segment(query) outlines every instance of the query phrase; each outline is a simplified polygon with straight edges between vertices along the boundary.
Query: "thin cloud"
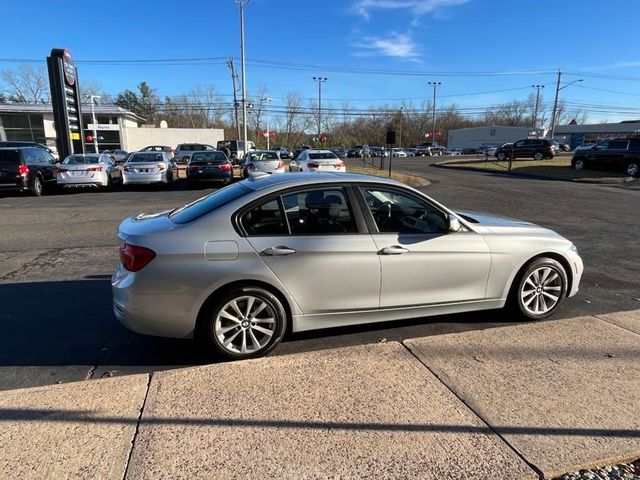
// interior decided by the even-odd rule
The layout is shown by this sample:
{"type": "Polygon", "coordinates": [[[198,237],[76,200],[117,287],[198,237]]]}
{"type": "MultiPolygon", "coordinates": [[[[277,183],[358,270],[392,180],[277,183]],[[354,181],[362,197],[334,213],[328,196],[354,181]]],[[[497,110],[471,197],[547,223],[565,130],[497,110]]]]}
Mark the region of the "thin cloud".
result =
{"type": "Polygon", "coordinates": [[[357,0],[351,9],[359,15],[368,20],[372,11],[379,10],[405,10],[417,17],[427,14],[436,12],[443,8],[467,4],[470,0],[357,0]]]}
{"type": "Polygon", "coordinates": [[[365,57],[376,56],[382,56],[399,58],[417,61],[419,56],[419,52],[417,46],[408,34],[401,34],[393,32],[387,37],[365,37],[362,43],[354,45],[357,49],[353,54],[355,56],[365,57]]]}
{"type": "Polygon", "coordinates": [[[635,60],[631,61],[623,61],[602,65],[597,65],[585,67],[580,67],[580,71],[596,71],[616,69],[633,68],[640,67],[640,60],[635,60]]]}

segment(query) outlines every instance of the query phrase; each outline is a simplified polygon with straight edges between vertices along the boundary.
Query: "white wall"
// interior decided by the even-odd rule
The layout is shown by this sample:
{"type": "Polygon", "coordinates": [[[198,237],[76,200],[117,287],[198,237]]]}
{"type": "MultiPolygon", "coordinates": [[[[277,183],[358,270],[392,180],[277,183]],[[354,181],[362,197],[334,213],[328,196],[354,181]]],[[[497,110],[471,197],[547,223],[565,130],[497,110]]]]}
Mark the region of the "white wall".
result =
{"type": "Polygon", "coordinates": [[[496,127],[482,127],[451,130],[448,134],[448,149],[463,148],[477,148],[486,143],[487,144],[491,143],[500,144],[511,142],[526,138],[532,129],[525,127],[494,126],[496,127]]]}
{"type": "Polygon", "coordinates": [[[121,131],[121,136],[122,148],[128,151],[136,151],[147,146],[154,145],[165,145],[175,148],[178,144],[185,143],[200,143],[212,145],[215,147],[218,141],[224,140],[224,129],[156,128],[132,128],[128,126],[122,126],[121,131]]]}

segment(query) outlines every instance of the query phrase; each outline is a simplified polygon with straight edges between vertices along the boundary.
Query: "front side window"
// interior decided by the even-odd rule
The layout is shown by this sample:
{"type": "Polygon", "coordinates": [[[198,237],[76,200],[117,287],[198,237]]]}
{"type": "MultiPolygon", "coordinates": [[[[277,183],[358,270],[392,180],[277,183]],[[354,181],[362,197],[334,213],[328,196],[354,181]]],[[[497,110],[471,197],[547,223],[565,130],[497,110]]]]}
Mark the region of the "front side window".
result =
{"type": "Polygon", "coordinates": [[[357,233],[357,227],[348,200],[346,192],[342,187],[326,187],[295,192],[282,197],[287,219],[292,235],[317,235],[351,233],[357,233]]]}
{"type": "Polygon", "coordinates": [[[425,200],[416,196],[399,191],[373,188],[365,188],[363,192],[365,200],[380,233],[418,233],[429,234],[442,233],[448,231],[448,222],[445,214],[425,200]]]}

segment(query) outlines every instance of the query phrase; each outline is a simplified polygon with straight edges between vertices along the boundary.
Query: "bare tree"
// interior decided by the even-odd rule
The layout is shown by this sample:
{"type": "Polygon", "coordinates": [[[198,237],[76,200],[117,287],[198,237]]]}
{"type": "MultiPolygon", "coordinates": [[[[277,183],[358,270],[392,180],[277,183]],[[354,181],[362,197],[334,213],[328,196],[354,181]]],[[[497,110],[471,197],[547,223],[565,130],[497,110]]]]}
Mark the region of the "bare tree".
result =
{"type": "Polygon", "coordinates": [[[3,70],[0,75],[4,84],[3,89],[8,98],[9,102],[20,103],[47,103],[50,99],[50,92],[48,78],[43,68],[35,67],[31,65],[20,65],[17,70],[3,70]]]}

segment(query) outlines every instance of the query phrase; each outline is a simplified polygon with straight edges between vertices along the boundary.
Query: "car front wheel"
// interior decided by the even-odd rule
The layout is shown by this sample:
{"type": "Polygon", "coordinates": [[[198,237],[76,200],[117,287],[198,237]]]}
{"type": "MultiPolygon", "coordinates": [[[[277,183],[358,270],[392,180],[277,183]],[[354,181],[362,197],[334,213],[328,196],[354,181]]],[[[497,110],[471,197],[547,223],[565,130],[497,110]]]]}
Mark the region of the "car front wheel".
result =
{"type": "Polygon", "coordinates": [[[256,287],[240,287],[220,297],[208,314],[206,325],[205,341],[219,354],[230,359],[244,359],[258,357],[265,355],[276,347],[283,337],[285,332],[287,315],[281,301],[272,293],[264,289],[256,287]]]}
{"type": "Polygon", "coordinates": [[[568,282],[566,271],[558,261],[550,258],[538,258],[531,262],[520,277],[516,287],[512,291],[510,301],[516,312],[526,319],[537,320],[546,318],[553,314],[560,305],[566,295],[568,282]]]}
{"type": "Polygon", "coordinates": [[[505,161],[506,159],[506,154],[503,152],[499,152],[496,156],[496,158],[500,161],[505,161]]]}
{"type": "Polygon", "coordinates": [[[582,170],[586,167],[585,166],[584,160],[580,159],[578,159],[573,162],[574,169],[578,170],[582,170]]]}
{"type": "Polygon", "coordinates": [[[631,163],[627,165],[626,172],[629,176],[633,177],[637,176],[640,169],[639,164],[637,163],[631,163]]]}
{"type": "Polygon", "coordinates": [[[544,156],[545,155],[541,152],[535,152],[534,157],[534,159],[538,161],[543,160],[544,156]]]}

